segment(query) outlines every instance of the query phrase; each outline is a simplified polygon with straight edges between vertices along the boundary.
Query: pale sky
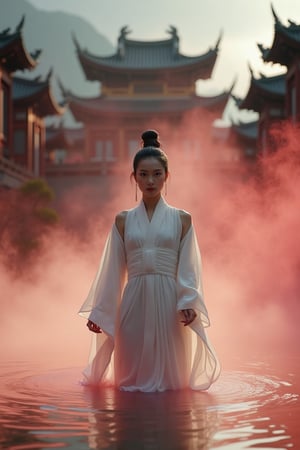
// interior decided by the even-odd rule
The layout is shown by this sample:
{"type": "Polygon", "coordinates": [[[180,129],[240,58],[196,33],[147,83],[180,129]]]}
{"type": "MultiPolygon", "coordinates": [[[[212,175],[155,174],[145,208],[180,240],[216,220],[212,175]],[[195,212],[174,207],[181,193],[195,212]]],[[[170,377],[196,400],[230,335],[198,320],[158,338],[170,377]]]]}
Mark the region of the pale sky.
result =
{"type": "MultiPolygon", "coordinates": [[[[260,71],[267,75],[274,75],[285,71],[282,67],[263,63],[257,46],[257,42],[269,47],[272,43],[274,28],[274,21],[269,0],[109,0],[28,0],[36,7],[50,11],[65,11],[84,18],[109,39],[115,47],[120,29],[123,25],[128,25],[132,32],[128,37],[132,39],[149,40],[164,39],[169,36],[166,31],[170,24],[177,28],[180,39],[180,51],[185,54],[190,55],[205,53],[210,47],[214,47],[221,32],[223,33],[218,59],[211,80],[204,82],[202,89],[207,95],[218,93],[229,88],[236,78],[234,93],[241,96],[245,96],[249,86],[250,75],[248,64],[254,69],[254,74],[259,75],[260,71]]],[[[273,0],[272,4],[279,18],[284,24],[288,24],[288,18],[300,24],[300,0],[273,0]]]]}

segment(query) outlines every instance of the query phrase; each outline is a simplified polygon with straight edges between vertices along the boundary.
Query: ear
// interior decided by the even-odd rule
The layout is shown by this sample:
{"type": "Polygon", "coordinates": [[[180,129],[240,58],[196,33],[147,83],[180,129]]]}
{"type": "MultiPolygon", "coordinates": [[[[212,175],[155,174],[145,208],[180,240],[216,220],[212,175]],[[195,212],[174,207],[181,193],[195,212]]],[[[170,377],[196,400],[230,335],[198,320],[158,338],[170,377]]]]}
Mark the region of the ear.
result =
{"type": "Polygon", "coordinates": [[[165,180],[166,182],[169,177],[169,172],[166,172],[165,175],[165,180]]]}

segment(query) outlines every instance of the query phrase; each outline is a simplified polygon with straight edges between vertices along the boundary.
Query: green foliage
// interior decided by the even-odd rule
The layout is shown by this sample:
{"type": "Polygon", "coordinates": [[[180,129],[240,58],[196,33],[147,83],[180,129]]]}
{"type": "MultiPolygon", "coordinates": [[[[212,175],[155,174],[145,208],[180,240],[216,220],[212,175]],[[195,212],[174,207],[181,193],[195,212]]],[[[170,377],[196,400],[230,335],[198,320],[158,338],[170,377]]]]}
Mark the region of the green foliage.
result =
{"type": "Polygon", "coordinates": [[[53,227],[58,223],[59,219],[57,212],[50,206],[50,202],[54,199],[54,193],[44,179],[34,179],[28,181],[18,190],[0,191],[0,253],[2,261],[10,268],[19,274],[29,267],[31,262],[42,248],[42,244],[44,235],[49,232],[49,228],[53,227]]]}
{"type": "Polygon", "coordinates": [[[41,202],[49,202],[53,200],[54,199],[54,195],[53,191],[47,184],[45,180],[41,179],[34,179],[26,182],[20,189],[20,191],[25,197],[40,201],[41,202]]]}
{"type": "Polygon", "coordinates": [[[58,215],[56,211],[50,208],[46,207],[42,207],[35,210],[34,213],[39,220],[46,225],[53,225],[57,223],[59,219],[58,215]]]}

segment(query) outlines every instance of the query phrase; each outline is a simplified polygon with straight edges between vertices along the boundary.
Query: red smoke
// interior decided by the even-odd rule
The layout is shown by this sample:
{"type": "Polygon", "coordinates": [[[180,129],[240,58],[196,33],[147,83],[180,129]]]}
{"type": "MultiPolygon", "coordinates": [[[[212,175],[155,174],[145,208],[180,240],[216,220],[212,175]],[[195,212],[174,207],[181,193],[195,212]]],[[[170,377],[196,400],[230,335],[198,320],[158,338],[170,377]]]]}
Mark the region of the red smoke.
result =
{"type": "MultiPolygon", "coordinates": [[[[169,154],[171,177],[168,183],[167,202],[192,213],[202,253],[204,285],[207,305],[213,323],[209,333],[221,359],[243,351],[248,356],[258,350],[260,346],[282,350],[298,340],[299,292],[300,247],[298,240],[300,225],[300,212],[298,196],[300,191],[299,130],[285,124],[273,131],[274,137],[280,144],[278,151],[258,161],[255,175],[246,179],[224,172],[225,163],[217,171],[214,161],[221,155],[220,150],[209,145],[209,138],[202,140],[197,162],[183,155],[184,138],[189,122],[194,134],[197,130],[197,124],[191,116],[176,133],[165,126],[154,124],[159,130],[164,149],[169,154]]],[[[28,280],[12,280],[3,268],[0,277],[2,311],[0,333],[2,343],[0,353],[1,358],[44,360],[59,365],[86,365],[90,335],[85,326],[85,321],[77,316],[77,311],[84,299],[96,270],[105,238],[117,212],[135,206],[134,189],[129,180],[130,165],[127,170],[105,179],[105,185],[74,187],[61,200],[69,227],[48,237],[45,254],[28,280]],[[80,233],[73,234],[79,227],[80,233]]]]}

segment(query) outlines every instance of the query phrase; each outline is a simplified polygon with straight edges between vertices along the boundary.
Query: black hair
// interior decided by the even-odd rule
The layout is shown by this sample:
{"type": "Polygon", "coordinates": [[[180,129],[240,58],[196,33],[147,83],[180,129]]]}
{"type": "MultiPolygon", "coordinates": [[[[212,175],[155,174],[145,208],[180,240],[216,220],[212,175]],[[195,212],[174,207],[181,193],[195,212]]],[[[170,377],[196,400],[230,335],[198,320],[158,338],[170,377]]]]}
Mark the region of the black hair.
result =
{"type": "Polygon", "coordinates": [[[139,162],[146,158],[153,157],[160,162],[164,169],[166,174],[168,174],[168,160],[167,156],[164,151],[160,147],[160,143],[158,139],[158,132],[154,130],[147,130],[142,133],[141,137],[143,142],[143,147],[136,154],[133,161],[133,172],[135,175],[139,162]]]}

